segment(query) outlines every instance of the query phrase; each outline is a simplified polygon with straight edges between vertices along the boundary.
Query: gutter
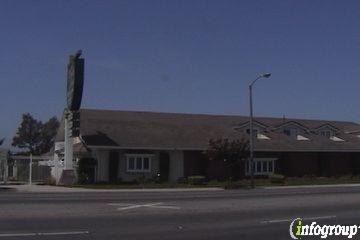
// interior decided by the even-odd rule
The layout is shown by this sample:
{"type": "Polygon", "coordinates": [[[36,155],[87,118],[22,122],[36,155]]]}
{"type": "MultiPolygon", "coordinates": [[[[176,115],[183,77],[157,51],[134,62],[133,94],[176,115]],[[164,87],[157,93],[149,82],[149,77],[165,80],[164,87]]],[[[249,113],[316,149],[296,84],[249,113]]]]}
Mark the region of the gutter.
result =
{"type": "MultiPolygon", "coordinates": [[[[177,148],[172,148],[146,147],[131,147],[111,146],[104,146],[98,145],[100,146],[94,145],[85,145],[90,149],[102,149],[107,150],[107,149],[111,150],[112,149],[125,150],[129,149],[140,150],[167,150],[194,151],[203,151],[208,150],[205,148],[181,148],[183,147],[177,148]]],[[[339,150],[319,149],[313,149],[309,150],[303,149],[292,150],[274,149],[254,149],[255,152],[360,152],[360,149],[343,149],[339,150]]]]}

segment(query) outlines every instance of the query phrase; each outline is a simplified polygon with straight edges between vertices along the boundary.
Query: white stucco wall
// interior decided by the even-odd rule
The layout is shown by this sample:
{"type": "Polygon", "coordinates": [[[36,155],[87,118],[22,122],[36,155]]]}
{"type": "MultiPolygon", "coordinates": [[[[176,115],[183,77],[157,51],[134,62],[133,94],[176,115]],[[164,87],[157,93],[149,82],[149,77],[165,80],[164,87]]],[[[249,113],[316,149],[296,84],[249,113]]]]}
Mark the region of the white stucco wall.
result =
{"type": "Polygon", "coordinates": [[[170,156],[169,173],[169,181],[170,181],[174,182],[180,180],[178,179],[184,177],[184,156],[183,151],[171,151],[169,152],[170,156]]]}
{"type": "Polygon", "coordinates": [[[60,179],[60,177],[64,167],[64,142],[55,142],[54,150],[55,150],[54,154],[53,159],[51,170],[51,174],[52,176],[56,181],[58,183],[60,179]]]}

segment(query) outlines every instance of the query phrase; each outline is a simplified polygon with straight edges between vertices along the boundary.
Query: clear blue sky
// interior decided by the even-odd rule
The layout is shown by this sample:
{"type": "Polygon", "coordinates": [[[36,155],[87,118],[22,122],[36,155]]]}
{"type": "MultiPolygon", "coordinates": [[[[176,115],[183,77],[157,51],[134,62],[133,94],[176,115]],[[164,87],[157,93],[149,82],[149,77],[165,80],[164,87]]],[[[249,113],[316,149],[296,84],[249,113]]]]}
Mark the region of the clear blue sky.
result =
{"type": "Polygon", "coordinates": [[[256,84],[254,99],[255,114],[263,116],[309,118],[360,121],[359,103],[360,73],[360,1],[323,1],[267,0],[261,1],[199,0],[89,1],[39,1],[27,1],[1,0],[0,5],[0,27],[1,31],[0,50],[0,91],[1,101],[0,136],[7,136],[7,147],[20,122],[21,114],[27,111],[43,121],[54,115],[60,116],[65,105],[66,66],[69,54],[83,48],[86,66],[83,107],[88,108],[221,114],[248,114],[248,84],[259,72],[271,72],[273,76],[256,84]]]}

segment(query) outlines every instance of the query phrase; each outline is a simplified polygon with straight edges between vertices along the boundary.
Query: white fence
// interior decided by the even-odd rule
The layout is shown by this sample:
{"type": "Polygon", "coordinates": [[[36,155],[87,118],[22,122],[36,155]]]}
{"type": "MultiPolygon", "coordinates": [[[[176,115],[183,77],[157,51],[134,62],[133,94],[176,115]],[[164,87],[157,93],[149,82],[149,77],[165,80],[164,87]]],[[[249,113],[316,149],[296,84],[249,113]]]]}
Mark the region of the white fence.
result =
{"type": "Polygon", "coordinates": [[[8,164],[8,151],[5,149],[0,149],[0,182],[5,182],[7,181],[8,169],[7,162],[8,164]]]}
{"type": "Polygon", "coordinates": [[[47,156],[35,156],[29,155],[27,156],[10,156],[8,161],[7,174],[7,181],[18,182],[28,182],[30,185],[34,182],[46,182],[50,180],[51,176],[51,166],[49,165],[51,158],[47,156]]]}

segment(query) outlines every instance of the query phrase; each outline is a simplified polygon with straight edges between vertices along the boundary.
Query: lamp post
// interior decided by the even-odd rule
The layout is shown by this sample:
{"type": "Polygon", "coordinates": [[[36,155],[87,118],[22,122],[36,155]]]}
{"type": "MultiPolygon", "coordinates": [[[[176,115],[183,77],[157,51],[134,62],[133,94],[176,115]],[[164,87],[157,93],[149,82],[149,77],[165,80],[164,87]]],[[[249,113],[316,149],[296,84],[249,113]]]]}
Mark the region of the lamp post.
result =
{"type": "Polygon", "coordinates": [[[260,79],[261,78],[269,78],[271,75],[271,73],[263,73],[265,74],[260,74],[256,79],[249,84],[249,90],[250,116],[250,159],[250,164],[251,184],[251,188],[253,188],[255,187],[254,180],[254,167],[255,169],[254,162],[254,143],[253,124],[253,112],[252,93],[252,88],[256,81],[260,79]]]}

